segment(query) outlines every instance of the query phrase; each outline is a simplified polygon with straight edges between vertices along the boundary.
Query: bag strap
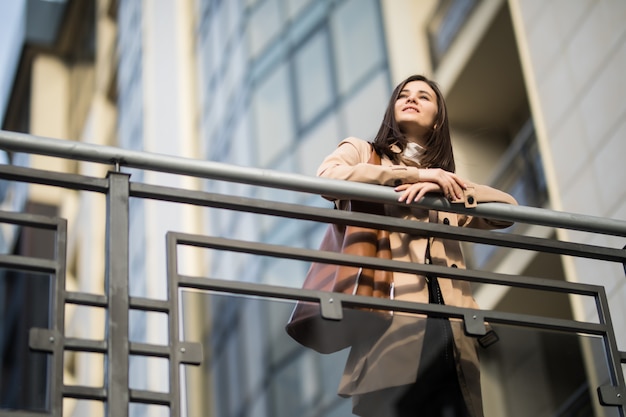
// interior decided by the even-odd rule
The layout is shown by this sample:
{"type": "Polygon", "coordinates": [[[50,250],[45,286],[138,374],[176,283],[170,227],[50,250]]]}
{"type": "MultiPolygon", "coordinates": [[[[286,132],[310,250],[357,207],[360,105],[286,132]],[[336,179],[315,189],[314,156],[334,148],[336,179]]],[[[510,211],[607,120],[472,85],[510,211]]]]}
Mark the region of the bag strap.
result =
{"type": "MultiPolygon", "coordinates": [[[[383,215],[385,214],[384,205],[382,204],[364,201],[354,200],[350,200],[350,207],[351,211],[365,212],[367,213],[383,215]]],[[[370,156],[368,160],[368,164],[377,165],[381,165],[381,159],[374,149],[373,145],[369,142],[370,146],[371,152],[370,156]]]]}
{"type": "Polygon", "coordinates": [[[381,165],[381,159],[377,152],[375,150],[372,143],[368,143],[370,144],[371,153],[369,158],[368,161],[369,164],[377,165],[381,165]]]}

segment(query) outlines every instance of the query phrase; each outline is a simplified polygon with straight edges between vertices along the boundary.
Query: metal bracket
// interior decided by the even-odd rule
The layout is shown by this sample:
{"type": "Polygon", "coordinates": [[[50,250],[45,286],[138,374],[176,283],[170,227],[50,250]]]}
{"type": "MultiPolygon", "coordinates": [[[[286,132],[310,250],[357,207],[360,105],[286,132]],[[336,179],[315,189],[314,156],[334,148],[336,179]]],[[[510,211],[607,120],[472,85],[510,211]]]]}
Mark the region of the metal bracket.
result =
{"type": "Polygon", "coordinates": [[[49,329],[43,328],[31,328],[29,331],[29,346],[31,350],[53,353],[55,345],[61,341],[62,337],[57,331],[49,329]]]}
{"type": "Polygon", "coordinates": [[[623,387],[619,387],[608,385],[599,386],[597,390],[600,403],[605,406],[626,406],[626,391],[623,387]]]}
{"type": "Polygon", "coordinates": [[[465,331],[468,335],[475,336],[483,336],[487,334],[487,329],[484,320],[484,315],[480,314],[476,312],[466,313],[464,316],[464,321],[465,331]]]}
{"type": "Polygon", "coordinates": [[[324,319],[333,320],[342,320],[343,316],[343,312],[341,300],[335,299],[332,294],[330,295],[320,296],[320,309],[321,315],[324,319]]]}
{"type": "Polygon", "coordinates": [[[202,362],[203,356],[203,348],[201,343],[191,342],[180,342],[177,349],[176,354],[176,359],[178,363],[193,365],[199,366],[202,362]]]}

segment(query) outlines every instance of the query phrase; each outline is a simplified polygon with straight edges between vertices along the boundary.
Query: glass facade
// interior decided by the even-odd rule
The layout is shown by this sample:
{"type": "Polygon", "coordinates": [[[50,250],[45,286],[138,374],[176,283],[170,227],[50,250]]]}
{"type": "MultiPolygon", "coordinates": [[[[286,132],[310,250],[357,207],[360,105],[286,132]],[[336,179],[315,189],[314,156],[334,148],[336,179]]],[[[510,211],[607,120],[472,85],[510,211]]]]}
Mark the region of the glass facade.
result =
{"type": "MultiPolygon", "coordinates": [[[[332,0],[318,1],[296,0],[218,1],[198,0],[199,17],[197,35],[199,66],[201,147],[207,160],[313,175],[324,157],[346,136],[372,139],[378,129],[391,89],[380,6],[378,0],[332,0]]],[[[215,319],[210,327],[213,338],[207,333],[203,338],[212,359],[204,365],[207,382],[217,388],[212,411],[218,416],[295,416],[323,410],[324,415],[349,415],[346,401],[339,403],[335,388],[344,358],[329,359],[321,367],[319,358],[285,340],[285,318],[291,307],[286,303],[236,303],[231,299],[215,297],[209,305],[215,319]]],[[[213,210],[208,216],[208,233],[235,238],[313,248],[320,242],[323,226],[317,224],[305,225],[293,221],[213,210]]],[[[232,252],[210,257],[209,268],[213,277],[261,282],[289,286],[300,286],[306,272],[304,263],[270,259],[255,259],[232,252]]],[[[322,198],[253,187],[213,182],[205,184],[208,191],[256,197],[270,200],[328,205],[322,198]]]]}

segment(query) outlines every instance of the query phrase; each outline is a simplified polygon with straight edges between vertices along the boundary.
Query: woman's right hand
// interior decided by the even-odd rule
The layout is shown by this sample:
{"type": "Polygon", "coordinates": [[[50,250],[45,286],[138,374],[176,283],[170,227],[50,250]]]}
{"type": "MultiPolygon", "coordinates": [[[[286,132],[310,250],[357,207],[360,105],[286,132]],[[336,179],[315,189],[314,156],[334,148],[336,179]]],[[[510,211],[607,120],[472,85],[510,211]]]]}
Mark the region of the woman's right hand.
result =
{"type": "Polygon", "coordinates": [[[439,168],[430,168],[426,169],[419,169],[420,182],[429,182],[438,184],[444,196],[450,200],[456,200],[463,197],[463,191],[468,187],[465,181],[455,174],[439,168]]]}
{"type": "Polygon", "coordinates": [[[394,188],[395,191],[402,193],[398,199],[399,202],[404,202],[407,204],[414,202],[418,202],[422,198],[428,193],[432,192],[436,192],[440,193],[441,189],[438,184],[430,182],[417,182],[419,183],[407,184],[403,184],[394,188]]]}

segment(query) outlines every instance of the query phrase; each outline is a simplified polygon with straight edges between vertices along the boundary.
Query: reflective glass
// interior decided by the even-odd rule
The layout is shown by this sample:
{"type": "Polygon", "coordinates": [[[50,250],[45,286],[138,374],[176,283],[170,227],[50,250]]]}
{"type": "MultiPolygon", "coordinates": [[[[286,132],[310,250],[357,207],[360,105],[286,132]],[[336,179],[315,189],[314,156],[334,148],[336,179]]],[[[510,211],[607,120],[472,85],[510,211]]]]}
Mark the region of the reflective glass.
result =
{"type": "Polygon", "coordinates": [[[382,121],[389,95],[390,95],[388,84],[385,73],[380,72],[373,78],[363,85],[357,93],[343,104],[341,111],[344,117],[347,132],[351,135],[367,140],[373,139],[382,121]]]}
{"type": "Polygon", "coordinates": [[[0,409],[39,411],[51,411],[49,398],[52,394],[51,382],[53,377],[51,356],[45,352],[31,350],[29,346],[29,333],[32,328],[50,329],[52,320],[51,313],[51,285],[52,277],[48,275],[0,268],[0,409]]]}
{"type": "Polygon", "coordinates": [[[296,79],[298,99],[298,105],[300,120],[302,124],[306,125],[325,108],[329,106],[333,97],[332,90],[332,76],[330,70],[328,44],[324,31],[317,31],[302,47],[297,50],[295,57],[296,79]]]}
{"type": "Polygon", "coordinates": [[[316,175],[317,170],[324,159],[339,143],[342,138],[339,128],[339,121],[336,115],[331,114],[305,135],[299,143],[296,152],[297,164],[299,168],[299,172],[306,175],[316,175]]]}
{"type": "Polygon", "coordinates": [[[254,95],[253,102],[256,131],[256,150],[251,150],[257,154],[257,167],[268,167],[275,159],[284,154],[285,149],[289,144],[293,136],[292,103],[289,86],[289,79],[286,64],[281,64],[272,74],[259,85],[254,95]]]}
{"type": "Polygon", "coordinates": [[[311,3],[311,0],[285,0],[285,5],[287,10],[287,14],[290,19],[292,19],[297,16],[300,12],[304,10],[305,7],[311,3]]]}
{"type": "Polygon", "coordinates": [[[214,8],[213,14],[211,16],[211,23],[209,27],[210,33],[210,38],[212,43],[211,50],[212,54],[211,61],[212,66],[210,70],[210,74],[216,73],[220,68],[222,64],[222,60],[228,55],[224,53],[227,43],[226,35],[224,28],[225,24],[224,13],[224,7],[220,6],[214,8]]]}
{"type": "Polygon", "coordinates": [[[375,68],[383,63],[384,58],[381,27],[376,2],[372,0],[348,0],[339,5],[336,12],[331,17],[332,38],[335,56],[336,68],[340,92],[344,93],[351,89],[370,72],[375,68]]]}
{"type": "Polygon", "coordinates": [[[278,0],[265,0],[253,9],[249,23],[247,26],[251,57],[255,57],[266,48],[269,44],[280,32],[282,28],[278,0]]]}

